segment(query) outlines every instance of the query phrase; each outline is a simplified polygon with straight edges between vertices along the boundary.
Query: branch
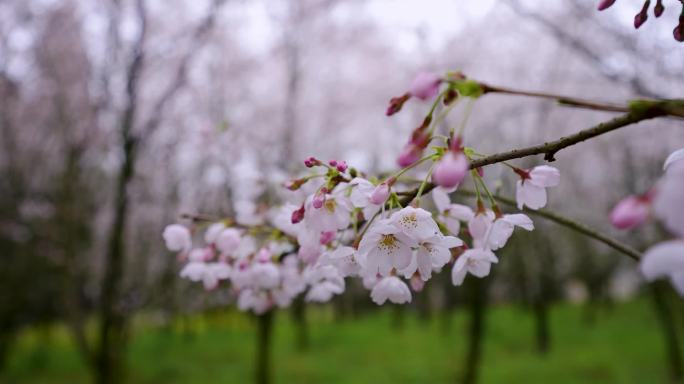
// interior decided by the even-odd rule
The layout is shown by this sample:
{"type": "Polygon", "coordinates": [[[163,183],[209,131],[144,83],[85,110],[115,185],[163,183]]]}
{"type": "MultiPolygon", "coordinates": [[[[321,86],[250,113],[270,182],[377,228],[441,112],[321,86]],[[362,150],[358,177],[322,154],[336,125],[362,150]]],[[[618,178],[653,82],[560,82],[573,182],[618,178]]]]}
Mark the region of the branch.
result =
{"type": "MultiPolygon", "coordinates": [[[[599,241],[637,261],[640,260],[641,254],[639,251],[584,224],[548,210],[533,210],[526,207],[522,210],[526,213],[544,218],[571,229],[581,234],[599,241]]],[[[516,207],[516,202],[511,199],[496,195],[495,194],[494,199],[506,205],[516,207]]],[[[463,190],[458,190],[454,193],[465,196],[473,196],[477,195],[473,191],[463,190]]]]}
{"type": "Polygon", "coordinates": [[[504,87],[494,86],[479,82],[484,94],[489,93],[498,93],[521,96],[525,96],[549,99],[555,100],[562,105],[602,111],[626,113],[630,111],[629,107],[597,102],[579,98],[570,97],[554,94],[539,92],[534,92],[518,90],[504,87]]]}
{"type": "Polygon", "coordinates": [[[562,149],[632,124],[657,117],[664,116],[668,113],[660,108],[650,108],[643,110],[636,110],[590,128],[578,132],[569,136],[559,138],[557,140],[533,146],[504,152],[471,161],[470,168],[472,169],[509,160],[525,157],[533,155],[544,154],[544,159],[550,162],[555,160],[555,154],[562,149]]]}

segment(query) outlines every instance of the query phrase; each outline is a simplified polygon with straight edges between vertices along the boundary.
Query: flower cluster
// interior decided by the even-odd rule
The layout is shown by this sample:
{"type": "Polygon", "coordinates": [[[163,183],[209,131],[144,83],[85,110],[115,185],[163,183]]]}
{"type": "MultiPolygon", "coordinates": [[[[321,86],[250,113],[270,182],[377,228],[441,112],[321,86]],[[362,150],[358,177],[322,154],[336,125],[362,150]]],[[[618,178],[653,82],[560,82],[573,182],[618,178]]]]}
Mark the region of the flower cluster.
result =
{"type": "MultiPolygon", "coordinates": [[[[479,278],[487,276],[498,259],[495,252],[505,246],[517,226],[528,231],[535,229],[532,220],[521,212],[504,214],[486,184],[482,169],[471,169],[471,163],[478,154],[464,145],[465,115],[458,131],[438,132],[445,115],[461,100],[469,98],[471,103],[480,93],[478,85],[455,72],[444,77],[421,72],[404,95],[391,99],[388,114],[396,114],[410,97],[434,103],[420,126],[413,131],[409,142],[398,158],[400,170],[382,179],[369,177],[341,160],[323,161],[312,156],[303,161],[309,173],[286,183],[285,187],[294,195],[291,201],[264,213],[258,225],[228,221],[196,221],[192,231],[204,229],[204,240],[201,246],[193,248],[191,230],[178,224],[169,225],[163,233],[168,249],[178,253],[185,264],[180,273],[183,278],[203,283],[206,290],[213,290],[223,284],[233,292],[239,309],[262,313],[274,307],[286,307],[301,293],[309,302],[326,302],[345,291],[345,278],[358,278],[369,291],[372,301],[380,305],[389,302],[400,304],[411,302],[413,292],[421,291],[434,274],[449,268],[453,285],[461,285],[469,274],[479,278]],[[473,207],[452,202],[452,197],[469,176],[476,192],[476,200],[473,207]],[[417,171],[422,165],[428,170],[416,180],[402,177],[409,171],[417,171]],[[424,208],[423,196],[432,193],[432,202],[424,208]]],[[[543,208],[547,201],[546,188],[558,185],[561,178],[557,169],[547,166],[522,169],[506,164],[518,178],[516,196],[519,210],[543,208]]]]}
{"type": "Polygon", "coordinates": [[[648,280],[653,280],[663,277],[669,277],[680,295],[684,296],[684,148],[672,153],[666,160],[664,166],[664,173],[656,185],[643,195],[626,197],[617,204],[611,213],[610,217],[614,226],[620,229],[630,229],[635,228],[645,223],[653,216],[660,220],[666,229],[676,236],[676,239],[670,240],[654,245],[645,252],[640,264],[641,271],[648,280]]]}

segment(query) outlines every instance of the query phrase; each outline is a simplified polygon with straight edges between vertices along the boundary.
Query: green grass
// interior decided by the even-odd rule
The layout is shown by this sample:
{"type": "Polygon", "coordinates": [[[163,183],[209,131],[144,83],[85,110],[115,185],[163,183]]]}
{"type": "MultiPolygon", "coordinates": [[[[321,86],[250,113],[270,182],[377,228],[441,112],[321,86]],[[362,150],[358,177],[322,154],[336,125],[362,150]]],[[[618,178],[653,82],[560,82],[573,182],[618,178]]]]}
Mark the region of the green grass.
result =
{"type": "MultiPolygon", "coordinates": [[[[584,323],[581,309],[570,305],[555,306],[551,316],[552,350],[547,356],[540,356],[535,352],[533,320],[529,313],[509,306],[497,306],[489,312],[481,378],[483,383],[651,383],[666,382],[666,367],[662,337],[648,301],[637,301],[615,306],[612,311],[602,314],[593,326],[584,323]]],[[[442,318],[424,321],[409,313],[402,329],[395,328],[392,308],[386,308],[355,320],[335,322],[328,308],[319,308],[310,312],[311,347],[308,352],[297,352],[289,312],[277,313],[274,345],[275,383],[437,383],[456,382],[465,350],[466,313],[455,312],[446,327],[442,318]]],[[[129,354],[130,369],[128,383],[249,383],[251,379],[255,329],[253,318],[235,312],[205,315],[178,322],[174,330],[153,328],[149,319],[138,319],[129,354]]],[[[21,336],[0,383],[80,383],[89,381],[89,376],[63,329],[55,326],[50,332],[31,330],[21,336]]]]}

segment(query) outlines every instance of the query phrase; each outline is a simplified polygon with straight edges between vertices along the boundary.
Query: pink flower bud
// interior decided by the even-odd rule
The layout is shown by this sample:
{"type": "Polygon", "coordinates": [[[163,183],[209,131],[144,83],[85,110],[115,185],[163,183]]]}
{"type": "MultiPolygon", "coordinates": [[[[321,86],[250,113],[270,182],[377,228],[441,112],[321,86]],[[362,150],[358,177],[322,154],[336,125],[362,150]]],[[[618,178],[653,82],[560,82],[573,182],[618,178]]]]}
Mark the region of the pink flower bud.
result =
{"type": "Polygon", "coordinates": [[[425,281],[423,281],[418,273],[416,273],[411,277],[410,281],[410,285],[411,287],[414,292],[418,292],[422,291],[425,285],[425,281]]]}
{"type": "Polygon", "coordinates": [[[406,167],[411,165],[420,159],[423,150],[414,144],[409,142],[404,148],[397,159],[397,164],[401,167],[406,167]]]}
{"type": "Polygon", "coordinates": [[[336,231],[323,231],[325,232],[321,232],[319,241],[321,245],[325,245],[328,244],[333,241],[336,235],[336,231]]]}
{"type": "Polygon", "coordinates": [[[631,229],[639,226],[643,224],[648,220],[651,201],[649,197],[637,196],[628,196],[620,201],[614,208],[611,213],[610,216],[611,223],[618,229],[631,229]]]}
{"type": "Polygon", "coordinates": [[[438,185],[447,188],[452,188],[458,186],[468,172],[469,166],[467,158],[463,152],[456,152],[450,151],[443,156],[436,165],[433,174],[433,181],[438,185]]]}
{"type": "Polygon", "coordinates": [[[386,181],[376,187],[371,194],[369,199],[371,203],[378,205],[384,204],[384,203],[388,198],[390,194],[390,186],[386,181]]]}
{"type": "Polygon", "coordinates": [[[310,157],[306,159],[305,159],[304,163],[306,167],[310,168],[314,166],[321,165],[321,162],[317,159],[314,157],[310,157]]]}
{"type": "Polygon", "coordinates": [[[329,165],[333,167],[337,166],[337,161],[335,160],[330,160],[329,163],[329,165]]]}
{"type": "Polygon", "coordinates": [[[344,161],[339,161],[336,166],[336,169],[340,172],[344,172],[347,170],[348,166],[346,162],[344,161]]]}
{"type": "Polygon", "coordinates": [[[602,11],[610,7],[614,4],[616,0],[603,0],[599,2],[598,9],[600,11],[602,11]]]}
{"type": "Polygon", "coordinates": [[[312,204],[315,209],[319,209],[322,208],[325,202],[327,190],[326,188],[322,188],[314,195],[313,199],[312,204]]]}
{"type": "Polygon", "coordinates": [[[412,82],[409,88],[409,94],[422,100],[427,100],[433,98],[438,93],[440,85],[442,81],[441,77],[431,72],[419,72],[412,82]]]}
{"type": "Polygon", "coordinates": [[[294,225],[300,222],[304,219],[305,209],[304,205],[303,204],[300,208],[294,211],[293,212],[291,216],[291,221],[294,225]]]}

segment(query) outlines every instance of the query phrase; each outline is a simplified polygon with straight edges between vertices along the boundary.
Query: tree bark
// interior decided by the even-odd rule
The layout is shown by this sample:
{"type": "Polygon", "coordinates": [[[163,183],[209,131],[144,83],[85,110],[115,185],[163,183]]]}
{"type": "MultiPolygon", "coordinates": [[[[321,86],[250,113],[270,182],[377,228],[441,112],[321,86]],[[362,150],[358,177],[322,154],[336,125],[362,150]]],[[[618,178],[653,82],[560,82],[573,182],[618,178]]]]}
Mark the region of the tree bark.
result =
{"type": "Polygon", "coordinates": [[[661,325],[661,329],[663,333],[663,338],[667,360],[669,375],[672,383],[681,383],[684,378],[684,367],[682,364],[682,354],[679,342],[679,337],[671,309],[668,302],[667,295],[667,288],[662,281],[651,284],[651,288],[655,312],[661,325]]]}
{"type": "Polygon", "coordinates": [[[479,375],[479,370],[482,353],[482,346],[485,335],[485,325],[489,283],[491,276],[483,279],[473,277],[469,277],[469,290],[470,300],[469,304],[470,316],[470,320],[468,334],[468,348],[465,363],[464,372],[460,383],[467,384],[472,384],[477,383],[479,375]]]}
{"type": "Polygon", "coordinates": [[[273,320],[273,310],[271,310],[261,315],[257,316],[258,320],[256,357],[255,366],[255,384],[268,384],[272,382],[271,361],[272,336],[273,320]]]}

